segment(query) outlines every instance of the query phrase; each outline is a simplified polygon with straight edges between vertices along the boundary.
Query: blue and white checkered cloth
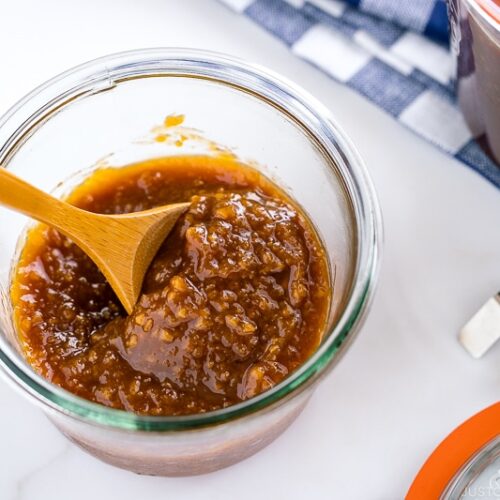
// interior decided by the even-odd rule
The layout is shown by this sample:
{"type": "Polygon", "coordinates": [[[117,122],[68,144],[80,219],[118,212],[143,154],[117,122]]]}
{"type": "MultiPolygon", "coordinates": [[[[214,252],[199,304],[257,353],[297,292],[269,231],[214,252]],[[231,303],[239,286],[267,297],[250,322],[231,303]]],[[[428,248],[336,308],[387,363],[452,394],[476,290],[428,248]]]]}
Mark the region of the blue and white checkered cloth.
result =
{"type": "Polygon", "coordinates": [[[483,151],[470,132],[462,115],[457,106],[453,83],[453,62],[448,47],[448,24],[445,0],[220,0],[235,11],[243,13],[280,39],[297,55],[313,64],[337,80],[346,84],[385,110],[410,129],[469,166],[500,188],[500,169],[483,151]]]}

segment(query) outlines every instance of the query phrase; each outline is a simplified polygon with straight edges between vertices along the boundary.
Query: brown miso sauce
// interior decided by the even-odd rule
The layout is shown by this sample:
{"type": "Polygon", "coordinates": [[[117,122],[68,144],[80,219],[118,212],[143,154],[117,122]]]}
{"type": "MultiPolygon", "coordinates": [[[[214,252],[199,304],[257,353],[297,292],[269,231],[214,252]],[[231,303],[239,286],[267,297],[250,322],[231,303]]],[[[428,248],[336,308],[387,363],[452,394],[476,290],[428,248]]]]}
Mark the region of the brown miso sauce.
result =
{"type": "Polygon", "coordinates": [[[96,171],[70,194],[68,201],[81,208],[98,213],[116,214],[143,210],[169,203],[191,201],[191,205],[162,246],[146,275],[142,293],[132,314],[127,316],[108,284],[91,260],[73,242],[47,226],[37,225],[28,234],[11,286],[15,318],[27,361],[46,379],[81,397],[110,407],[146,415],[179,415],[199,413],[230,406],[272,388],[300,366],[318,348],[327,318],[331,295],[328,265],[323,247],[308,219],[282,190],[256,170],[229,158],[195,157],[173,157],[154,160],[117,169],[105,168],[96,171]]]}

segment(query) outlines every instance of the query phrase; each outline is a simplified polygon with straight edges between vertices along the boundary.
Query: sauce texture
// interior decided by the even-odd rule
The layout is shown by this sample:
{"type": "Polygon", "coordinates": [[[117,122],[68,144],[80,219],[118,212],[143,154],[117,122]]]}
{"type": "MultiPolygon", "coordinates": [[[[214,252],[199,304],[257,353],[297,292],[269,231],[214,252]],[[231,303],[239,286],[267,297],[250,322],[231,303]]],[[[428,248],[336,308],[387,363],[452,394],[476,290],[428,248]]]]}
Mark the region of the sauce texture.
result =
{"type": "Polygon", "coordinates": [[[274,386],[297,368],[312,354],[319,344],[329,309],[331,290],[325,252],[311,224],[287,195],[262,174],[229,158],[177,157],[154,160],[118,169],[99,169],[69,195],[68,202],[95,213],[118,214],[143,210],[169,203],[191,201],[190,209],[183,214],[158,253],[146,275],[141,296],[132,314],[128,317],[97,267],[74,243],[51,228],[39,224],[29,232],[12,284],[15,319],[27,360],[43,377],[77,395],[110,407],[146,415],[178,415],[198,413],[226,407],[252,397],[274,386]]]}

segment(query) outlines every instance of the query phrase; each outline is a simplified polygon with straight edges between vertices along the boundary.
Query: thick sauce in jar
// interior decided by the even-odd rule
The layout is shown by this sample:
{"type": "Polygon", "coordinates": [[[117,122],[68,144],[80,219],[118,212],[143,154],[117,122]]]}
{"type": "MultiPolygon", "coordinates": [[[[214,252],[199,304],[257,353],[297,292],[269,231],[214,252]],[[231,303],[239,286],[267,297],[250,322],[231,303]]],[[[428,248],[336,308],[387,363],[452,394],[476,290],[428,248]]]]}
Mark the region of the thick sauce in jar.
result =
{"type": "Polygon", "coordinates": [[[16,271],[12,289],[16,321],[27,359],[36,370],[50,381],[84,398],[111,407],[147,415],[178,415],[204,412],[228,406],[254,396],[276,385],[306,360],[319,344],[328,312],[331,295],[328,268],[323,247],[310,223],[284,192],[255,170],[228,158],[178,157],[160,159],[117,169],[99,169],[73,192],[67,201],[87,210],[107,214],[138,211],[173,202],[192,201],[189,210],[182,216],[156,256],[146,276],[141,296],[132,314],[127,316],[104,278],[93,263],[76,245],[53,229],[40,225],[30,231],[16,271]]]}

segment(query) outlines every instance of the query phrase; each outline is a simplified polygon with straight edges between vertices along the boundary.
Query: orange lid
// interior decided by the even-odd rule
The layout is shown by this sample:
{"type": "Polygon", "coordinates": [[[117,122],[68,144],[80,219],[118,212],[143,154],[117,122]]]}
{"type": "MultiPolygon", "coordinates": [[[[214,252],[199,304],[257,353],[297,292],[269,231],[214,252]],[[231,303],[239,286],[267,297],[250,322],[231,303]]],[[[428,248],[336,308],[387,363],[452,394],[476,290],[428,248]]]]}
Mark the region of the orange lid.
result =
{"type": "Polygon", "coordinates": [[[445,439],[439,445],[426,461],[417,475],[406,496],[406,500],[438,500],[462,466],[480,449],[495,438],[500,435],[500,402],[499,402],[476,414],[457,428],[445,439]]]}

